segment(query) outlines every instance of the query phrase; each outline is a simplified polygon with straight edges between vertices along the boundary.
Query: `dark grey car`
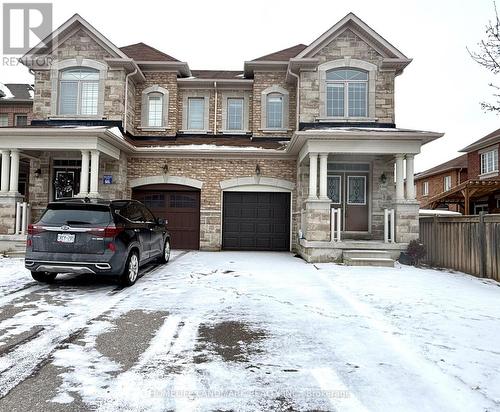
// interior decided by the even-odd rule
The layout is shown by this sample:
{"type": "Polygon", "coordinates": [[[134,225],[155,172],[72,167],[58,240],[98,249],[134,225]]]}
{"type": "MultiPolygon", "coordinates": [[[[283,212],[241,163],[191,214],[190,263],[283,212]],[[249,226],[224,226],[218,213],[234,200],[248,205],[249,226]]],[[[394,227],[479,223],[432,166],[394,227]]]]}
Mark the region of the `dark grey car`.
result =
{"type": "Polygon", "coordinates": [[[166,228],[166,222],[156,218],[142,203],[132,200],[120,200],[106,201],[85,199],[62,200],[50,203],[38,222],[29,226],[25,262],[25,267],[30,270],[34,279],[43,282],[53,281],[58,273],[94,274],[118,276],[123,285],[130,286],[136,282],[141,264],[157,259],[164,263],[168,262],[170,255],[170,236],[166,228]]]}

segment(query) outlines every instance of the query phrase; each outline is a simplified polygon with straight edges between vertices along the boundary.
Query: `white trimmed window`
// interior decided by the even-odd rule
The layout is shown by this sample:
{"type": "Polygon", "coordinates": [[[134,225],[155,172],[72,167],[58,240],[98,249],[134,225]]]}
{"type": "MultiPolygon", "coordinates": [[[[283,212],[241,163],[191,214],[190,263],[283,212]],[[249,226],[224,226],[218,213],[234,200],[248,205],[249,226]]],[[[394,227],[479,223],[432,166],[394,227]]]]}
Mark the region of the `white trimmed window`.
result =
{"type": "Polygon", "coordinates": [[[148,112],[147,127],[163,127],[163,95],[159,93],[150,93],[148,96],[148,112]]]}
{"type": "Polygon", "coordinates": [[[499,170],[498,167],[498,151],[499,150],[496,149],[481,153],[481,174],[485,174],[495,172],[499,170]]]}
{"type": "Polygon", "coordinates": [[[444,191],[447,191],[451,189],[452,185],[452,179],[451,175],[449,175],[444,177],[444,191]]]}
{"type": "Polygon", "coordinates": [[[227,98],[227,130],[235,130],[240,131],[243,129],[244,111],[244,98],[227,98]]]}
{"type": "Polygon", "coordinates": [[[188,109],[187,126],[189,130],[204,130],[204,125],[205,99],[202,97],[188,97],[188,109]]]}
{"type": "Polygon", "coordinates": [[[99,88],[99,71],[95,69],[83,67],[72,68],[61,71],[59,85],[59,114],[66,115],[94,116],[98,114],[99,88]]]}
{"type": "Polygon", "coordinates": [[[326,115],[329,117],[368,117],[368,73],[364,70],[340,68],[326,71],[326,115]]]}
{"type": "Polygon", "coordinates": [[[8,115],[7,113],[3,113],[1,114],[0,115],[0,127],[7,127],[8,125],[8,115]]]}
{"type": "Polygon", "coordinates": [[[267,119],[266,128],[271,129],[283,129],[283,95],[279,93],[271,93],[267,95],[266,118],[267,119]]]}
{"type": "Polygon", "coordinates": [[[428,196],[429,192],[429,183],[430,182],[426,181],[424,183],[423,181],[422,191],[422,195],[424,196],[428,196]]]}

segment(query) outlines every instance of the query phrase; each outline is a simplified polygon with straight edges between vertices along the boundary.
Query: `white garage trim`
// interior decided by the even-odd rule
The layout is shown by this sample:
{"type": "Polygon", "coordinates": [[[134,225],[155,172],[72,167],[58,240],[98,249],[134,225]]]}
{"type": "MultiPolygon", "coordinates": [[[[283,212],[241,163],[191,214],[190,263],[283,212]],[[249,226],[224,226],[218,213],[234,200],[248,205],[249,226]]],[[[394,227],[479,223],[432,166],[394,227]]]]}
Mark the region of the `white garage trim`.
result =
{"type": "Polygon", "coordinates": [[[220,182],[220,186],[223,191],[257,191],[265,192],[263,191],[278,192],[290,192],[295,188],[295,184],[289,181],[281,179],[265,177],[259,177],[255,176],[253,177],[242,177],[225,180],[220,182]]]}
{"type": "Polygon", "coordinates": [[[186,177],[180,176],[160,175],[155,176],[150,176],[138,178],[130,180],[130,188],[154,184],[174,184],[187,186],[196,188],[201,189],[203,185],[203,182],[198,180],[186,177]]]}

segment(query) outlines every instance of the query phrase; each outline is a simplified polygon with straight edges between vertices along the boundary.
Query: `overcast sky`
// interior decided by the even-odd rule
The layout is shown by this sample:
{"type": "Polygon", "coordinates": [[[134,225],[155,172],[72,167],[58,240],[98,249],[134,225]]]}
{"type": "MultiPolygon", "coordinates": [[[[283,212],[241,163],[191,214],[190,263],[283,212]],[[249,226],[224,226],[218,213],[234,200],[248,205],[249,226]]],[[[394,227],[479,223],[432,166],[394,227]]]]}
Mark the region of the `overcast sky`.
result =
{"type": "MultiPolygon", "coordinates": [[[[255,0],[242,2],[233,0],[215,1],[198,0],[184,1],[134,1],[88,0],[84,2],[55,0],[53,4],[54,29],[76,13],[81,15],[119,47],[142,41],[188,63],[192,69],[243,69],[243,62],[298,43],[309,44],[349,12],[354,12],[371,27],[413,60],[396,82],[396,122],[398,127],[446,132],[444,137],[424,147],[416,162],[416,170],[420,171],[457,156],[457,151],[473,141],[500,127],[498,115],[482,112],[480,101],[491,99],[492,89],[487,85],[496,80],[492,74],[471,60],[465,47],[473,48],[484,36],[485,25],[494,17],[493,0],[397,0],[301,1],[255,0]]],[[[23,66],[13,67],[2,65],[0,71],[0,82],[32,82],[32,77],[23,66]]]]}

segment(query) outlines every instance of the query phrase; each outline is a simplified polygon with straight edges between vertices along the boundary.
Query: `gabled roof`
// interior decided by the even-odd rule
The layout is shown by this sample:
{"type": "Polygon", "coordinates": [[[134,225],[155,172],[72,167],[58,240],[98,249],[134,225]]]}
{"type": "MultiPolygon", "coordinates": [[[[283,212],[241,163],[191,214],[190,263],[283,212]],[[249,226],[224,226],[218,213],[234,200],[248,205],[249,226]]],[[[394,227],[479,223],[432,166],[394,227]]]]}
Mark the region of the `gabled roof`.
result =
{"type": "Polygon", "coordinates": [[[0,102],[32,102],[34,95],[34,90],[33,85],[29,84],[4,84],[0,83],[0,102]]]}
{"type": "Polygon", "coordinates": [[[179,60],[144,43],[138,43],[126,46],[119,48],[124,53],[129,57],[137,61],[168,61],[179,62],[179,60]]]}
{"type": "Polygon", "coordinates": [[[48,53],[61,42],[62,42],[80,26],[93,36],[96,41],[113,56],[123,58],[127,58],[127,55],[125,54],[107,38],[82,17],[78,14],[74,14],[73,16],[60,26],[28,52],[21,58],[24,61],[30,61],[30,56],[33,55],[39,54],[40,50],[48,53]]]}
{"type": "Polygon", "coordinates": [[[350,29],[378,51],[385,57],[406,60],[411,61],[403,53],[372,29],[369,26],[353,13],[351,12],[319,37],[297,55],[298,58],[313,57],[321,48],[329,43],[347,29],[350,29]]]}
{"type": "Polygon", "coordinates": [[[472,143],[464,148],[459,151],[461,152],[471,152],[488,146],[492,144],[499,143],[500,143],[500,129],[498,129],[480,139],[472,143]]]}
{"type": "Polygon", "coordinates": [[[287,61],[296,56],[306,48],[308,47],[303,44],[298,44],[288,48],[277,51],[257,58],[251,61],[287,61]]]}
{"type": "Polygon", "coordinates": [[[465,154],[460,156],[443,163],[439,165],[419,173],[415,174],[415,179],[419,179],[442,173],[448,171],[456,169],[465,169],[468,167],[467,154],[465,154]]]}

